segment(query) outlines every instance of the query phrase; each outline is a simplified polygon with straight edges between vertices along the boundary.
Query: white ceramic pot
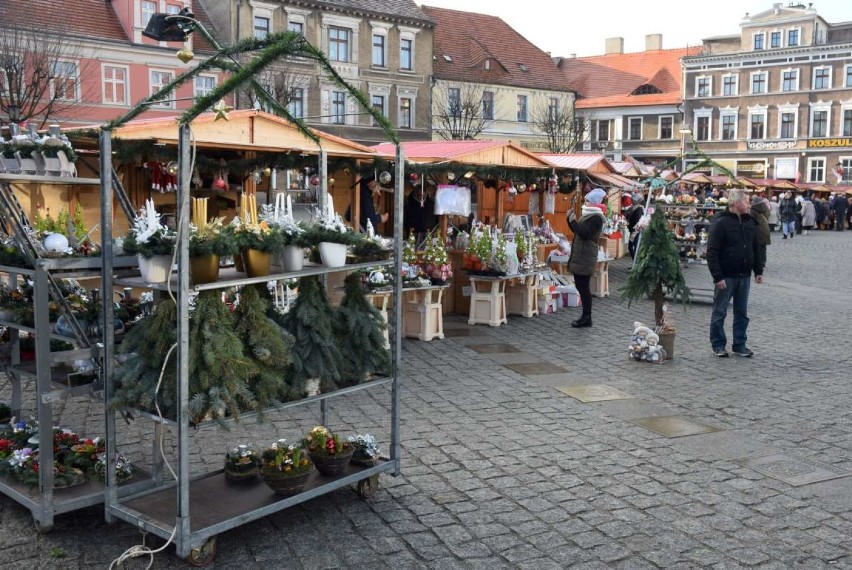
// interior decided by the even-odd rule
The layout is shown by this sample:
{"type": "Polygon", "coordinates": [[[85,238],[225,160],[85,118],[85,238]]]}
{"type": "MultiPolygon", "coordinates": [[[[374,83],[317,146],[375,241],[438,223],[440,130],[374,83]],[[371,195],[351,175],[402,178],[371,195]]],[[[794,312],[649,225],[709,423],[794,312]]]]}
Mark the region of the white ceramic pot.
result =
{"type": "Polygon", "coordinates": [[[347,246],[344,244],[329,242],[320,242],[318,246],[322,262],[325,267],[335,268],[344,266],[346,261],[347,246]]]}
{"type": "Polygon", "coordinates": [[[138,258],[141,275],[143,280],[147,283],[162,283],[167,281],[171,273],[172,256],[168,255],[161,255],[152,257],[147,259],[139,255],[138,258]]]}
{"type": "Polygon", "coordinates": [[[283,271],[299,271],[303,268],[304,260],[304,252],[303,248],[297,246],[289,245],[284,247],[280,257],[281,266],[283,271]]]}
{"type": "Polygon", "coordinates": [[[31,158],[22,158],[19,151],[15,154],[18,158],[20,165],[20,169],[22,174],[30,175],[34,175],[38,173],[37,165],[35,159],[31,158]]]}

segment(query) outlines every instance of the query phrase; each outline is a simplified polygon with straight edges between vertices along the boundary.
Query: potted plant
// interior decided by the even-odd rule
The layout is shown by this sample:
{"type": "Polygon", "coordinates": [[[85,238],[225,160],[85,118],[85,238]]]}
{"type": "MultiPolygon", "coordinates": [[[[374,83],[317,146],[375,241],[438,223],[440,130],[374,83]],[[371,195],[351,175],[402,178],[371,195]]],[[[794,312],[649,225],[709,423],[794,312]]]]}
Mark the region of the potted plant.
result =
{"type": "Polygon", "coordinates": [[[303,442],[303,447],[307,450],[308,454],[319,472],[325,476],[339,476],[343,474],[354,453],[354,446],[347,441],[343,441],[340,437],[323,426],[315,426],[306,436],[303,442]]]}
{"type": "Polygon", "coordinates": [[[262,452],[260,463],[260,474],[265,483],[277,494],[287,496],[299,494],[310,476],[314,467],[309,457],[301,448],[287,443],[285,439],[280,439],[262,452]]]}
{"type": "Polygon", "coordinates": [[[224,471],[225,478],[232,481],[243,481],[252,480],[258,475],[258,466],[260,462],[260,458],[256,451],[249,445],[241,444],[229,449],[226,453],[224,471]]]}
{"type": "Polygon", "coordinates": [[[291,205],[284,205],[284,194],[278,194],[275,206],[269,205],[263,205],[260,219],[276,230],[279,235],[281,250],[280,264],[284,271],[298,271],[302,269],[304,261],[304,248],[308,245],[305,238],[305,229],[292,216],[291,205]]]}
{"type": "Polygon", "coordinates": [[[257,224],[251,224],[243,223],[236,226],[235,230],[244,268],[248,277],[257,277],[269,275],[271,263],[271,256],[282,251],[282,241],[280,232],[275,228],[271,227],[266,221],[261,221],[257,224]]]}
{"type": "Polygon", "coordinates": [[[357,435],[347,437],[349,442],[353,447],[354,451],[350,462],[354,465],[369,467],[373,466],[377,463],[380,452],[380,450],[374,438],[371,434],[357,435]]]}
{"type": "Polygon", "coordinates": [[[149,198],[134,220],[133,227],[125,237],[122,246],[125,254],[132,255],[137,255],[143,280],[149,283],[161,283],[167,281],[170,275],[176,240],[176,234],[161,223],[160,216],[155,209],[153,201],[149,198]]]}
{"type": "Polygon", "coordinates": [[[222,217],[215,219],[200,226],[192,226],[190,230],[189,248],[190,266],[190,279],[193,284],[208,283],[217,281],[219,274],[219,263],[221,257],[235,255],[238,249],[232,234],[225,231],[222,217]]]}
{"type": "Polygon", "coordinates": [[[320,257],[324,266],[332,268],[345,266],[347,247],[358,243],[359,237],[349,228],[338,214],[328,210],[324,213],[316,213],[317,222],[306,229],[306,239],[318,248],[320,257]]]}
{"type": "Polygon", "coordinates": [[[11,138],[15,146],[15,154],[20,164],[20,171],[24,174],[37,174],[37,166],[33,154],[37,149],[35,141],[27,134],[20,134],[11,138]]]}
{"type": "Polygon", "coordinates": [[[337,342],[342,358],[340,370],[341,379],[340,384],[344,386],[356,385],[365,381],[372,374],[389,375],[391,367],[391,357],[386,345],[384,333],[386,325],[380,311],[367,299],[361,276],[357,273],[352,273],[345,278],[344,285],[345,294],[337,311],[337,318],[333,320],[336,331],[337,342]]]}
{"type": "Polygon", "coordinates": [[[0,159],[6,171],[12,174],[16,174],[20,172],[20,163],[16,155],[17,145],[14,140],[3,140],[0,144],[0,159]]]}
{"type": "Polygon", "coordinates": [[[628,307],[634,301],[650,297],[654,302],[654,314],[655,332],[660,335],[660,342],[665,346],[668,342],[673,354],[674,330],[663,331],[665,313],[664,308],[667,294],[684,305],[689,302],[690,291],[685,281],[680,264],[680,255],[662,209],[657,208],[653,214],[647,227],[642,233],[640,245],[632,268],[624,285],[620,290],[620,301],[628,301],[628,307]],[[672,335],[664,340],[663,335],[672,335]]]}
{"type": "Polygon", "coordinates": [[[452,276],[453,274],[445,241],[440,231],[434,236],[431,231],[428,233],[425,240],[426,247],[423,256],[423,262],[425,266],[425,272],[434,284],[444,285],[452,276]]]}

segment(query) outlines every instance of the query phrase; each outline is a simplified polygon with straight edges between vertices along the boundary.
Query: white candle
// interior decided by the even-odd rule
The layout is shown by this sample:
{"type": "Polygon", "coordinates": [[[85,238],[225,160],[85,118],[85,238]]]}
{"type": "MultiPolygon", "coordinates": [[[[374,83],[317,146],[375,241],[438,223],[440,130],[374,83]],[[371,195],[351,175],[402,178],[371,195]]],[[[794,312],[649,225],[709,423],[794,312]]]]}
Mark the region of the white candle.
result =
{"type": "Polygon", "coordinates": [[[367,222],[366,232],[368,238],[373,238],[375,235],[373,226],[371,220],[368,219],[367,222]]]}
{"type": "Polygon", "coordinates": [[[328,218],[330,219],[334,218],[334,215],[333,198],[331,194],[327,194],[328,218]]]}
{"type": "Polygon", "coordinates": [[[292,218],[293,214],[292,205],[292,200],[290,195],[288,194],[286,197],[286,215],[291,218],[292,218]]]}

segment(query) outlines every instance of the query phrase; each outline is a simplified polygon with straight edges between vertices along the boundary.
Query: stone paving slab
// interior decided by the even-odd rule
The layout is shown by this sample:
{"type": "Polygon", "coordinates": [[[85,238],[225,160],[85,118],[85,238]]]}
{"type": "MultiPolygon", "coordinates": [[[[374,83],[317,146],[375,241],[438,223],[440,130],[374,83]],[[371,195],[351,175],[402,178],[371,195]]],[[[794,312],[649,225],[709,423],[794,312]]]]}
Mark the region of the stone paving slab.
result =
{"type": "Polygon", "coordinates": [[[720,428],[708,425],[687,417],[674,415],[675,416],[655,416],[629,419],[628,421],[666,437],[673,438],[697,435],[720,431],[720,428]]]}
{"type": "Polygon", "coordinates": [[[745,458],[734,461],[738,464],[779,480],[794,486],[798,486],[850,476],[852,472],[834,468],[822,463],[784,453],[778,453],[762,456],[745,458]]]}

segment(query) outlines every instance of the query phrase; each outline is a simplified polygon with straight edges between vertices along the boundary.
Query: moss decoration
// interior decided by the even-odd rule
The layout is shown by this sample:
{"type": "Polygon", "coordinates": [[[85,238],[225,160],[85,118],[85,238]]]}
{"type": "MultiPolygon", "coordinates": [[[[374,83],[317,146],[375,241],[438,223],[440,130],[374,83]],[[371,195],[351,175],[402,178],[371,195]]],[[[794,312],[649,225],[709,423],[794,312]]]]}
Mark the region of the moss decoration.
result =
{"type": "Polygon", "coordinates": [[[630,272],[624,285],[620,290],[620,301],[628,301],[628,307],[634,301],[648,297],[653,298],[655,309],[655,326],[662,326],[663,310],[666,291],[676,300],[686,305],[689,301],[690,291],[686,284],[681,269],[679,252],[674,242],[673,237],[662,209],[658,208],[653,214],[649,224],[642,234],[639,249],[636,254],[635,264],[630,272]]]}
{"type": "Polygon", "coordinates": [[[247,349],[247,355],[254,360],[257,372],[249,381],[251,390],[260,408],[265,407],[287,397],[289,393],[289,386],[285,377],[288,367],[292,361],[291,353],[294,342],[293,337],[266,315],[270,304],[268,300],[262,297],[258,289],[265,285],[249,285],[241,289],[239,304],[234,312],[236,333],[247,349]]]}
{"type": "Polygon", "coordinates": [[[290,397],[295,399],[303,396],[309,379],[320,379],[320,390],[324,392],[336,389],[341,379],[342,356],[334,330],[335,311],[330,304],[324,288],[316,275],[300,278],[298,296],[290,310],[283,318],[284,327],[295,339],[292,354],[290,397]]]}
{"type": "Polygon", "coordinates": [[[352,273],[346,277],[344,285],[345,295],[338,310],[335,323],[338,345],[343,356],[343,365],[341,369],[341,384],[346,387],[364,382],[370,374],[389,375],[391,368],[390,353],[386,347],[383,331],[387,328],[380,313],[366,297],[360,273],[352,273]]]}

